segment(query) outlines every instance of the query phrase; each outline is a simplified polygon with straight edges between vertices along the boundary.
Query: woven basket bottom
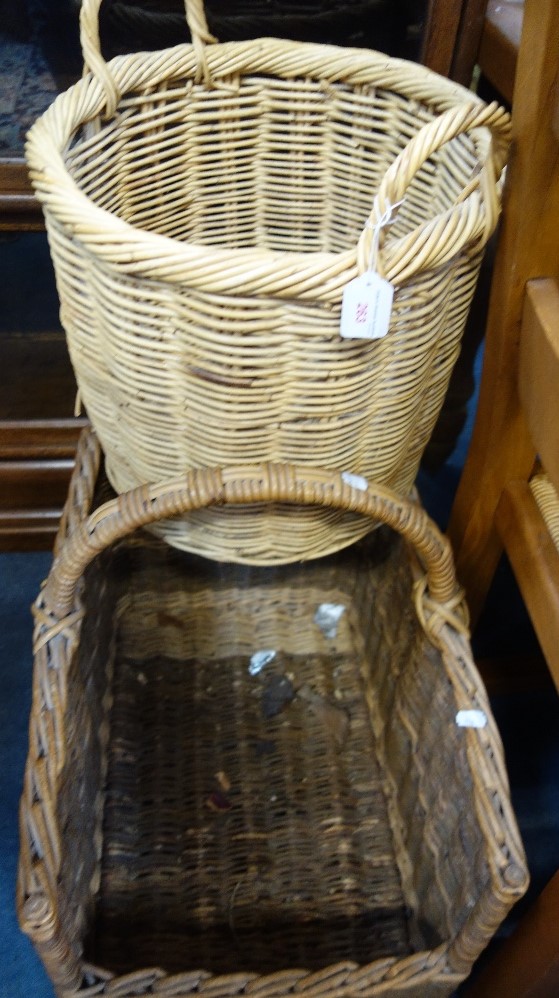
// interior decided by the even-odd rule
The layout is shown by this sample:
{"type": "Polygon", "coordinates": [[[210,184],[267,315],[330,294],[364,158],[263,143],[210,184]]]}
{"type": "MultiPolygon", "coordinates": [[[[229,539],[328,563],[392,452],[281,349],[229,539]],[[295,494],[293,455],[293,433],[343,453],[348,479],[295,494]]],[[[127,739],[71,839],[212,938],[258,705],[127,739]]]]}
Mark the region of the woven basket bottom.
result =
{"type": "MultiPolygon", "coordinates": [[[[110,572],[126,582],[117,604],[100,885],[85,958],[121,974],[147,966],[162,966],[170,973],[199,968],[219,974],[241,969],[264,974],[290,967],[319,969],[345,959],[364,965],[382,956],[403,956],[413,951],[416,933],[403,895],[388,807],[390,791],[379,759],[367,699],[367,669],[351,584],[340,587],[341,572],[307,566],[286,570],[241,570],[229,565],[192,573],[192,560],[145,536],[139,544],[125,545],[110,572]],[[326,637],[313,618],[323,601],[346,606],[333,637],[326,637]],[[275,649],[275,657],[255,676],[248,670],[252,652],[275,649]]],[[[368,545],[377,559],[386,540],[381,535],[368,545]]]]}
{"type": "Polygon", "coordinates": [[[266,720],[261,710],[267,684],[249,676],[245,657],[179,662],[168,658],[123,660],[118,665],[114,691],[113,731],[105,821],[105,841],[96,960],[122,973],[146,965],[162,965],[170,972],[199,967],[226,974],[236,967],[263,973],[298,966],[317,969],[346,958],[364,964],[378,957],[410,952],[406,914],[387,815],[383,784],[355,664],[335,655],[284,658],[273,675],[291,673],[316,690],[332,691],[336,676],[342,683],[352,725],[343,751],[328,728],[328,712],[342,713],[328,698],[314,707],[298,695],[277,717],[266,720]]]}

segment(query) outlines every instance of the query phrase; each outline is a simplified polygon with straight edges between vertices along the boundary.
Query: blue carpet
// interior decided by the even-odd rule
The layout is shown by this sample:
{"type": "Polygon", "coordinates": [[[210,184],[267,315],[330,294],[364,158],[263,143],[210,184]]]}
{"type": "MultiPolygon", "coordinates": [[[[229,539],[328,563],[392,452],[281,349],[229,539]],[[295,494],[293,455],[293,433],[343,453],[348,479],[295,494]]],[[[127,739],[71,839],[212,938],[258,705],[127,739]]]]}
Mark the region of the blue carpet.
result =
{"type": "Polygon", "coordinates": [[[15,911],[15,892],[18,846],[17,812],[27,748],[27,730],[31,699],[31,679],[32,657],[31,649],[32,625],[29,607],[49,569],[50,555],[42,553],[0,555],[0,685],[2,692],[0,703],[0,924],[0,998],[52,998],[54,992],[33,949],[18,928],[15,911]]]}

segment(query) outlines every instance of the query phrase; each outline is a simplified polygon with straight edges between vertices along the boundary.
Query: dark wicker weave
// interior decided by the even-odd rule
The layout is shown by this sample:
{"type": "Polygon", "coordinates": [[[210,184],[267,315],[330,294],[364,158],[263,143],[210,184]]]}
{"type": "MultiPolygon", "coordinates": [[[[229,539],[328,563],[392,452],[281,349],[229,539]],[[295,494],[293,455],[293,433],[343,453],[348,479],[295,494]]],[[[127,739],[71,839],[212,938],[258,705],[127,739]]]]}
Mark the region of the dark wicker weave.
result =
{"type": "Polygon", "coordinates": [[[526,884],[525,860],[510,807],[499,739],[468,646],[448,545],[419,508],[388,493],[353,489],[334,476],[280,467],[192,473],[186,479],[112,500],[87,518],[97,474],[100,453],[92,434],[82,439],[53,571],[36,605],[34,700],[21,817],[19,908],[22,926],[33,940],[60,995],[164,996],[249,994],[440,996],[454,990],[526,884]],[[215,500],[240,503],[253,497],[341,506],[385,521],[412,542],[428,570],[428,585],[407,545],[383,528],[349,551],[309,564],[270,569],[221,565],[184,555],[133,527],[215,500]],[[345,607],[331,634],[316,624],[315,613],[324,602],[345,607]],[[456,712],[464,707],[485,711],[488,725],[478,730],[457,727],[456,712]],[[257,675],[248,670],[254,651],[274,650],[277,654],[257,675]]]}
{"type": "MultiPolygon", "coordinates": [[[[406,21],[409,17],[402,0],[347,0],[334,4],[321,0],[227,0],[208,0],[207,12],[210,29],[222,40],[243,40],[260,36],[269,36],[327,43],[369,46],[393,52],[405,35],[406,21]]],[[[164,47],[191,40],[186,24],[184,0],[103,0],[102,23],[105,45],[126,52],[139,48],[164,47]]],[[[424,6],[420,4],[414,11],[419,18],[424,6]]],[[[79,8],[81,0],[72,0],[75,9],[79,8]]]]}

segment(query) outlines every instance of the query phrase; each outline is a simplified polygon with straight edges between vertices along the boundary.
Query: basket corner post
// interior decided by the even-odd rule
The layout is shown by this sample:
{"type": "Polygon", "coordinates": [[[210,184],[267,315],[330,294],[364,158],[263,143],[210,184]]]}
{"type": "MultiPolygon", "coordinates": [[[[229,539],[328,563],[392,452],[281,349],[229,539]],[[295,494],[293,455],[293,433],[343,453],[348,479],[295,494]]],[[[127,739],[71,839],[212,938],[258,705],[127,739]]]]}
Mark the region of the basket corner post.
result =
{"type": "Polygon", "coordinates": [[[58,995],[64,998],[70,998],[79,991],[83,978],[83,971],[81,959],[72,946],[67,934],[61,925],[59,916],[52,901],[44,890],[38,888],[27,894],[18,886],[18,915],[21,931],[28,936],[44,966],[58,995]]]}

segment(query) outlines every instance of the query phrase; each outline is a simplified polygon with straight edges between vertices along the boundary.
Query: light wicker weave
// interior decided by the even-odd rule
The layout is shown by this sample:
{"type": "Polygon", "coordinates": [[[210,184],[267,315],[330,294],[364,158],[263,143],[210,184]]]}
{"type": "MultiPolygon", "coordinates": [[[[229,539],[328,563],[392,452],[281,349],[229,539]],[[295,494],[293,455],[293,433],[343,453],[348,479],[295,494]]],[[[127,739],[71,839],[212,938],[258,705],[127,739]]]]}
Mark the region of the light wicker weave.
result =
{"type": "Polygon", "coordinates": [[[545,473],[539,472],[532,477],[529,482],[530,488],[545,523],[553,541],[559,551],[559,497],[553,484],[545,473]]]}
{"type": "MultiPolygon", "coordinates": [[[[98,0],[85,0],[81,14],[84,58],[93,71],[56,101],[29,133],[27,152],[34,189],[43,203],[70,352],[82,398],[107,456],[107,474],[118,492],[198,467],[273,460],[348,470],[407,494],[444,397],[476,280],[482,250],[499,213],[499,184],[509,132],[508,114],[423,68],[374,52],[269,39],[210,45],[201,0],[187,0],[187,11],[194,45],[103,61],[98,46],[98,0]],[[390,333],[382,341],[342,340],[339,334],[341,296],[346,283],[367,269],[374,255],[376,268],[396,286],[390,333]],[[379,254],[374,254],[375,227],[389,206],[402,202],[392,227],[381,229],[379,254]]],[[[365,522],[333,511],[268,511],[204,510],[164,530],[171,544],[217,558],[262,563],[318,556],[361,537],[365,522]]]]}
{"type": "Polygon", "coordinates": [[[383,490],[356,491],[329,473],[283,466],[189,473],[186,478],[109,501],[89,515],[100,456],[92,434],[82,439],[52,571],[36,604],[34,693],[29,752],[21,810],[21,851],[18,893],[19,914],[61,996],[212,995],[413,996],[449,996],[527,884],[526,865],[510,804],[500,741],[470,652],[448,544],[419,507],[383,490]],[[182,553],[134,528],[155,518],[217,502],[244,503],[250,499],[314,503],[348,509],[389,524],[407,539],[406,545],[384,527],[344,553],[303,566],[262,568],[222,565],[182,553]],[[290,676],[293,694],[274,717],[263,706],[274,682],[285,684],[290,676]],[[326,602],[346,608],[330,635],[316,624],[316,609],[326,602]],[[484,711],[488,725],[478,729],[458,727],[455,714],[464,708],[484,711]],[[277,655],[257,676],[248,672],[252,654],[273,649],[277,655]]]}

